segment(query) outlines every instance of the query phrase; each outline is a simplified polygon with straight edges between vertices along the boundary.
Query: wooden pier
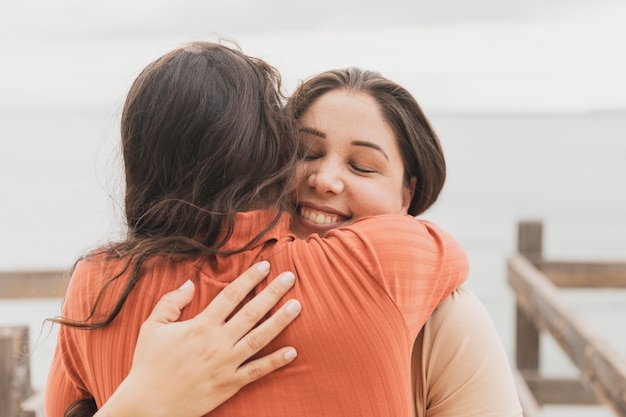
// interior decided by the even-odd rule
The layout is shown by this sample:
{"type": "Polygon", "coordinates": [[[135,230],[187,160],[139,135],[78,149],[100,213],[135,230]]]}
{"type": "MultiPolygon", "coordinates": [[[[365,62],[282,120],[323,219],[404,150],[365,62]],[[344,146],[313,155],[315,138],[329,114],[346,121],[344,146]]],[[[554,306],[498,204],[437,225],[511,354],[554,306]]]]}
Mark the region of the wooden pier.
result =
{"type": "MultiPolygon", "coordinates": [[[[542,405],[599,405],[607,407],[617,416],[626,416],[626,360],[603,339],[595,335],[573,311],[570,307],[564,304],[559,295],[559,288],[582,288],[586,289],[613,288],[626,289],[626,262],[609,262],[551,261],[544,258],[542,248],[542,222],[520,222],[518,230],[518,253],[508,258],[508,281],[515,294],[516,302],[516,333],[514,373],[525,417],[537,417],[542,415],[542,405]],[[553,338],[579,371],[578,378],[552,378],[543,374],[540,368],[540,334],[548,334],[553,338]]],[[[616,317],[616,326],[624,330],[626,323],[616,317]]]]}

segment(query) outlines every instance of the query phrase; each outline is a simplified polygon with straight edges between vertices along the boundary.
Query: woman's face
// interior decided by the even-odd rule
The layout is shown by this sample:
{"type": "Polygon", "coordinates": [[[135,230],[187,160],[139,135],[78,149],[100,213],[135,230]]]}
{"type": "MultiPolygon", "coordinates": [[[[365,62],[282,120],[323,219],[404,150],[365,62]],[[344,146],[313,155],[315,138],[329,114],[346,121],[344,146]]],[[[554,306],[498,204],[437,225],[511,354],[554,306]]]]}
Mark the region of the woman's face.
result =
{"type": "Polygon", "coordinates": [[[362,217],[380,214],[401,213],[406,214],[413,194],[415,179],[407,186],[404,181],[404,166],[393,131],[383,116],[376,101],[367,93],[349,93],[344,90],[333,90],[318,98],[303,114],[299,122],[301,156],[296,175],[296,199],[297,208],[293,223],[293,230],[301,239],[312,233],[324,234],[328,230],[348,224],[362,217]]]}

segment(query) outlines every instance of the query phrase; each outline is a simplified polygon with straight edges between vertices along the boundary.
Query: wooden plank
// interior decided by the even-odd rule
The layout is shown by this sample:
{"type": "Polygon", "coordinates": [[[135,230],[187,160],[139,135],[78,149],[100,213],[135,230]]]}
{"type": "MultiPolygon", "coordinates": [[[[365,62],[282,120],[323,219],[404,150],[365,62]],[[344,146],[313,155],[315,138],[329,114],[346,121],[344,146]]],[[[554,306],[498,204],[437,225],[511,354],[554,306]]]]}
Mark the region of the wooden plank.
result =
{"type": "Polygon", "coordinates": [[[525,382],[535,398],[540,405],[598,405],[598,401],[595,393],[590,386],[588,382],[582,379],[568,378],[560,378],[546,377],[535,371],[519,371],[525,382]]]}
{"type": "Polygon", "coordinates": [[[67,271],[56,270],[54,271],[26,271],[0,272],[0,299],[5,298],[60,298],[64,296],[69,278],[67,271]]]}
{"type": "Polygon", "coordinates": [[[626,262],[575,262],[553,261],[539,261],[534,263],[536,267],[542,272],[557,286],[563,288],[626,288],[626,262]]]}
{"type": "Polygon", "coordinates": [[[612,408],[619,415],[626,416],[626,360],[602,339],[592,334],[575,315],[572,310],[568,308],[559,300],[557,287],[552,283],[522,255],[513,255],[508,262],[508,275],[509,283],[515,292],[520,307],[539,329],[549,332],[582,373],[588,380],[601,401],[612,408]]]}
{"type": "Polygon", "coordinates": [[[21,403],[33,393],[30,378],[30,364],[28,356],[29,348],[28,326],[6,326],[0,328],[0,416],[7,417],[29,417],[33,415],[32,413],[22,410],[21,403]]]}
{"type": "Polygon", "coordinates": [[[513,376],[524,417],[539,417],[541,414],[541,408],[533,393],[527,384],[524,378],[516,368],[513,368],[513,376]]]}

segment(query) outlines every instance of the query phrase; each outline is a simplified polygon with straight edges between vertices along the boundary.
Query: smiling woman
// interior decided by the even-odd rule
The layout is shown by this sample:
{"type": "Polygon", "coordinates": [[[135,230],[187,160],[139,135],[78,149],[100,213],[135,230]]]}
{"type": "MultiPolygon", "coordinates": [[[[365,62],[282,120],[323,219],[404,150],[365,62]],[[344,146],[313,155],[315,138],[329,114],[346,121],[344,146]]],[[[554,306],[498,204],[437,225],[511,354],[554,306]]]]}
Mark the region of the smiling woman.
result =
{"type": "Polygon", "coordinates": [[[348,224],[353,220],[364,216],[388,213],[407,214],[415,185],[415,176],[404,182],[405,170],[393,129],[386,123],[378,104],[370,95],[359,92],[352,93],[344,90],[336,90],[322,95],[299,119],[302,147],[301,157],[303,161],[299,166],[297,177],[298,216],[294,220],[294,230],[301,237],[314,233],[322,233],[333,228],[348,224]],[[325,196],[334,196],[331,201],[325,196]]]}
{"type": "Polygon", "coordinates": [[[430,207],[438,197],[446,178],[446,167],[443,152],[437,136],[416,100],[408,91],[376,72],[349,68],[344,70],[326,71],[310,79],[295,92],[289,103],[290,109],[298,121],[301,143],[300,156],[301,160],[296,173],[297,193],[296,198],[297,214],[293,227],[296,234],[302,237],[312,233],[323,233],[335,227],[346,225],[361,217],[390,213],[418,215],[430,207]]]}

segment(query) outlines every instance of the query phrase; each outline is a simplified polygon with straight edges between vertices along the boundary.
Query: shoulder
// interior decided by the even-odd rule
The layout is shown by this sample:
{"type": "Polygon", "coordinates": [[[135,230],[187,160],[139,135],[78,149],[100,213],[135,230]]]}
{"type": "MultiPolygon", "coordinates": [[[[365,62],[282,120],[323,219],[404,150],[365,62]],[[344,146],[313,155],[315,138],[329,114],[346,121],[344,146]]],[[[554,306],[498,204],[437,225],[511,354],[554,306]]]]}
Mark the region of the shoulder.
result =
{"type": "MultiPolygon", "coordinates": [[[[418,347],[424,350],[422,354],[431,359],[427,360],[431,370],[439,364],[444,367],[448,363],[455,360],[461,354],[466,362],[470,357],[476,359],[476,355],[480,356],[486,340],[481,336],[485,333],[495,333],[495,328],[489,315],[480,300],[467,288],[461,287],[453,291],[433,312],[426,322],[421,332],[421,338],[423,346],[418,347]]],[[[443,372],[443,368],[435,371],[435,373],[443,372]]]]}
{"type": "Polygon", "coordinates": [[[122,259],[112,259],[106,255],[103,251],[95,251],[80,258],[76,263],[71,273],[68,289],[68,292],[88,288],[94,286],[101,286],[107,276],[110,276],[113,271],[122,271],[122,259]]]}
{"type": "MultiPolygon", "coordinates": [[[[114,277],[121,277],[125,276],[127,260],[118,258],[112,259],[101,251],[95,251],[81,258],[76,264],[72,271],[64,299],[63,310],[63,314],[66,318],[75,319],[85,318],[89,314],[91,309],[100,295],[103,288],[107,288],[107,283],[114,277]]],[[[115,292],[114,286],[109,286],[109,292],[115,292]]]]}
{"type": "Polygon", "coordinates": [[[443,329],[452,336],[461,336],[467,333],[468,327],[474,323],[486,323],[491,324],[491,319],[483,304],[472,291],[464,287],[460,287],[450,294],[435,310],[427,322],[427,326],[434,328],[433,332],[437,333],[443,329]]]}

